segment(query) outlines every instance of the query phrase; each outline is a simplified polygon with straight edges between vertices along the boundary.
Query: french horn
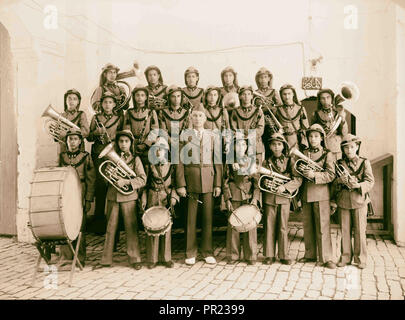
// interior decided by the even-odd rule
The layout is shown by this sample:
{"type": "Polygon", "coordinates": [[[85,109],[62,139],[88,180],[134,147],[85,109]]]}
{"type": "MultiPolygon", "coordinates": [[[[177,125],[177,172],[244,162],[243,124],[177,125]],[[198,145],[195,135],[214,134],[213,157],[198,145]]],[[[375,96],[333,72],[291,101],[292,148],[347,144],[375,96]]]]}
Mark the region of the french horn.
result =
{"type": "Polygon", "coordinates": [[[50,105],[49,105],[43,113],[41,117],[48,117],[44,124],[44,130],[52,137],[56,140],[62,143],[65,143],[64,139],[68,131],[72,129],[80,130],[80,128],[72,122],[64,117],[60,114],[50,105]]]}
{"type": "Polygon", "coordinates": [[[131,194],[135,191],[131,185],[126,185],[122,187],[118,187],[117,183],[119,179],[132,179],[136,177],[135,173],[115,151],[114,148],[114,143],[111,143],[105,147],[99,155],[99,159],[103,158],[107,158],[99,167],[99,171],[102,176],[115,188],[121,193],[125,195],[131,194]]]}

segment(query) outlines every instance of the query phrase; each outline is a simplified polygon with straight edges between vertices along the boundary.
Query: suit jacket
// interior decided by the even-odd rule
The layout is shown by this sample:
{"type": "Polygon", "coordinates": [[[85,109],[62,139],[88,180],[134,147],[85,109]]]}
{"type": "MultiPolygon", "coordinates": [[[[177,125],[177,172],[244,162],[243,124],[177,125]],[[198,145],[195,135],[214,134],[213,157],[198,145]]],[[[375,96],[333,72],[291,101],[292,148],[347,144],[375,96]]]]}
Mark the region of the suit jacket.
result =
{"type": "MultiPolygon", "coordinates": [[[[335,119],[338,113],[335,109],[331,108],[331,112],[329,113],[324,110],[317,110],[313,113],[311,124],[317,123],[322,126],[326,134],[328,134],[332,128],[335,122],[334,118],[335,119]]],[[[340,145],[342,140],[342,137],[348,133],[348,126],[344,118],[337,129],[330,137],[326,137],[326,147],[332,152],[336,153],[340,153],[341,149],[340,145]]]]}
{"type": "Polygon", "coordinates": [[[107,144],[102,144],[99,136],[95,134],[97,128],[95,120],[97,118],[99,122],[104,125],[109,136],[112,141],[114,141],[115,137],[117,131],[119,131],[123,129],[124,120],[124,116],[112,115],[111,117],[107,117],[104,113],[100,114],[97,114],[92,118],[90,126],[90,132],[87,140],[94,143],[92,146],[92,155],[98,155],[105,148],[107,144]]]}
{"type": "Polygon", "coordinates": [[[304,107],[294,104],[292,108],[285,105],[280,105],[272,108],[272,112],[280,123],[284,128],[284,135],[287,141],[290,148],[296,145],[301,140],[301,144],[308,146],[305,135],[305,130],[308,129],[309,125],[307,113],[304,107]],[[297,136],[301,134],[301,139],[297,136]]]}
{"type": "Polygon", "coordinates": [[[342,184],[336,179],[333,184],[333,195],[332,197],[340,208],[349,209],[357,209],[362,207],[370,202],[370,198],[368,193],[374,185],[374,178],[370,161],[362,157],[356,157],[354,163],[350,162],[346,159],[342,159],[338,160],[338,163],[345,167],[349,174],[359,182],[360,188],[352,190],[351,191],[342,184]]]}
{"type": "Polygon", "coordinates": [[[213,192],[214,188],[217,187],[221,188],[222,184],[222,173],[223,169],[222,164],[215,164],[214,161],[215,152],[214,147],[214,138],[211,132],[204,130],[200,141],[195,137],[182,148],[181,153],[182,153],[180,162],[176,171],[176,180],[177,188],[186,187],[187,191],[191,193],[208,193],[213,192]],[[184,159],[190,159],[194,160],[185,163],[184,159]]]}
{"type": "Polygon", "coordinates": [[[125,195],[119,192],[116,188],[109,184],[107,192],[107,195],[106,199],[112,201],[119,202],[123,202],[134,201],[138,199],[138,190],[145,186],[147,178],[141,161],[139,157],[135,157],[131,154],[127,159],[122,158],[131,169],[135,172],[136,176],[135,178],[130,179],[130,183],[132,187],[135,191],[129,195],[125,195]]]}
{"type": "Polygon", "coordinates": [[[235,133],[239,128],[247,137],[249,129],[254,129],[256,132],[256,153],[259,154],[264,152],[264,146],[261,138],[263,134],[265,125],[263,112],[261,109],[254,106],[250,106],[246,108],[240,106],[232,111],[230,114],[230,127],[235,133]]]}
{"type": "Polygon", "coordinates": [[[334,157],[332,153],[326,149],[321,148],[320,146],[319,151],[312,153],[308,149],[303,152],[304,154],[323,168],[329,171],[315,172],[315,182],[312,182],[304,178],[303,189],[303,193],[302,200],[307,203],[321,201],[330,200],[330,190],[329,185],[335,178],[335,174],[334,157]]]}
{"type": "Polygon", "coordinates": [[[59,160],[59,166],[64,167],[70,166],[74,167],[80,179],[82,190],[82,195],[83,205],[85,200],[89,201],[93,201],[94,197],[95,190],[96,170],[94,166],[91,158],[88,152],[79,151],[78,153],[64,152],[60,153],[59,160]]]}
{"type": "Polygon", "coordinates": [[[175,198],[179,203],[180,199],[175,188],[175,182],[176,170],[177,166],[169,163],[164,164],[150,165],[150,169],[148,175],[148,179],[146,189],[147,193],[147,207],[158,206],[167,206],[171,204],[168,201],[168,196],[175,198]],[[158,174],[160,169],[160,175],[158,174]]]}
{"type": "MultiPolygon", "coordinates": [[[[284,186],[289,193],[292,194],[301,186],[302,182],[302,177],[298,174],[294,168],[295,162],[293,158],[283,155],[281,157],[277,158],[271,155],[270,157],[266,159],[263,163],[263,168],[271,169],[275,172],[291,179],[290,181],[284,184],[284,186]]],[[[267,192],[263,192],[262,195],[263,199],[263,203],[268,205],[285,204],[289,204],[291,200],[287,198],[267,192]]]]}
{"type": "MultiPolygon", "coordinates": [[[[223,192],[225,202],[229,200],[236,201],[244,201],[249,200],[253,198],[260,202],[260,190],[258,186],[258,182],[259,174],[255,173],[256,174],[248,175],[240,174],[239,170],[233,170],[232,165],[231,164],[224,166],[223,192]]],[[[250,161],[249,161],[245,167],[249,167],[250,161]]],[[[240,164],[241,168],[244,166],[240,164]]],[[[248,158],[249,160],[252,158],[248,158]]]]}

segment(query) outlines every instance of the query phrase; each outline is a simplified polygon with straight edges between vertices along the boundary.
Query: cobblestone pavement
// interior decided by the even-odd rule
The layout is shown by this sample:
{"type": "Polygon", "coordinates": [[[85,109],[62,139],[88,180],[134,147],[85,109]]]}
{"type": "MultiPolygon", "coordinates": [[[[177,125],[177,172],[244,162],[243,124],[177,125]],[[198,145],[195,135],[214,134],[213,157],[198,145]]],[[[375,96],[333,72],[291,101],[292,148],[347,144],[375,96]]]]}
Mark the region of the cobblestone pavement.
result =
{"type": "MultiPolygon", "coordinates": [[[[92,271],[92,267],[100,259],[104,237],[92,235],[88,236],[88,256],[84,270],[75,272],[72,287],[68,286],[69,272],[39,272],[34,287],[30,286],[34,268],[38,253],[33,245],[17,242],[11,238],[0,238],[0,299],[227,299],[318,299],[322,300],[339,299],[404,299],[405,291],[405,248],[397,247],[393,241],[379,236],[369,236],[367,240],[369,257],[367,267],[361,270],[353,266],[331,270],[316,266],[312,263],[303,264],[296,261],[304,255],[303,231],[299,225],[290,225],[290,257],[295,260],[291,266],[282,265],[278,262],[270,266],[262,265],[262,229],[259,230],[259,261],[255,266],[249,266],[243,262],[229,266],[225,262],[225,232],[217,231],[214,235],[215,253],[218,263],[211,266],[200,260],[192,267],[184,265],[184,234],[173,234],[173,252],[174,268],[170,269],[159,266],[151,270],[144,267],[138,271],[128,267],[125,251],[125,236],[122,232],[118,251],[114,256],[114,267],[92,271]]],[[[335,253],[340,251],[340,236],[338,230],[333,229],[333,240],[335,253]]],[[[142,257],[145,257],[144,237],[142,235],[142,257]]]]}

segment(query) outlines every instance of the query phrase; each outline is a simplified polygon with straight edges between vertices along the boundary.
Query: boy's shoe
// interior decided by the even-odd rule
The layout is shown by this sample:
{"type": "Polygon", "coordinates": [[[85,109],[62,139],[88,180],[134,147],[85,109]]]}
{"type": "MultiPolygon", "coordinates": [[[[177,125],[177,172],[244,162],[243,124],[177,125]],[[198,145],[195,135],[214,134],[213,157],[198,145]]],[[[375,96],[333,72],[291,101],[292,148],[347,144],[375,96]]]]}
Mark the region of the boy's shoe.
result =
{"type": "Polygon", "coordinates": [[[361,263],[356,266],[360,269],[362,269],[366,268],[366,263],[361,263]]]}
{"type": "Polygon", "coordinates": [[[324,265],[324,267],[331,269],[335,269],[336,268],[336,264],[332,261],[327,261],[324,265]]]}
{"type": "Polygon", "coordinates": [[[304,257],[298,260],[299,263],[316,262],[318,260],[315,258],[308,258],[304,257]]]}
{"type": "Polygon", "coordinates": [[[289,259],[280,259],[281,264],[287,265],[291,265],[292,263],[293,262],[289,259]]]}
{"type": "Polygon", "coordinates": [[[270,265],[274,263],[276,260],[276,258],[274,257],[270,258],[272,257],[266,257],[263,261],[262,263],[266,265],[270,265]]]}
{"type": "Polygon", "coordinates": [[[173,261],[169,260],[171,261],[163,262],[163,265],[167,268],[173,268],[174,266],[174,265],[173,261]]]}
{"type": "Polygon", "coordinates": [[[142,268],[142,264],[139,262],[131,264],[131,267],[135,269],[136,270],[140,270],[142,268]]]}
{"type": "Polygon", "coordinates": [[[247,260],[247,264],[250,265],[255,265],[256,263],[256,261],[254,260],[247,260]]]}
{"type": "Polygon", "coordinates": [[[188,265],[194,265],[196,261],[196,259],[194,256],[193,258],[189,258],[185,259],[185,263],[188,265]]]}
{"type": "Polygon", "coordinates": [[[340,261],[337,265],[337,267],[346,267],[344,266],[348,265],[348,263],[340,261]]]}
{"type": "Polygon", "coordinates": [[[237,260],[233,260],[229,258],[226,260],[227,264],[233,265],[237,263],[239,261],[237,260]]]}
{"type": "Polygon", "coordinates": [[[209,257],[205,257],[205,262],[208,264],[216,264],[216,259],[214,257],[210,256],[209,257]]]}
{"type": "Polygon", "coordinates": [[[148,269],[152,269],[156,267],[157,264],[155,263],[148,263],[147,266],[148,269]]]}

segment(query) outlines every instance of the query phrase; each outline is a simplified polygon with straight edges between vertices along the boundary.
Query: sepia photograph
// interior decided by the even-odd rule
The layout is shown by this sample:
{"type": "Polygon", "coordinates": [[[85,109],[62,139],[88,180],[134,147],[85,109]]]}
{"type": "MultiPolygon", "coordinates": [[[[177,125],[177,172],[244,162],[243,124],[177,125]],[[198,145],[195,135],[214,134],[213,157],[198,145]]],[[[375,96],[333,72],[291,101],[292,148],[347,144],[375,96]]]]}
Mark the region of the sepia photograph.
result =
{"type": "Polygon", "coordinates": [[[250,318],[256,302],[261,309],[271,300],[405,300],[405,138],[405,0],[223,0],[0,0],[0,300],[104,300],[114,300],[153,303],[143,306],[152,318],[224,316],[250,318]]]}

